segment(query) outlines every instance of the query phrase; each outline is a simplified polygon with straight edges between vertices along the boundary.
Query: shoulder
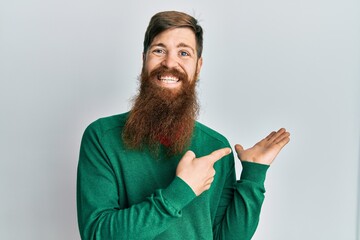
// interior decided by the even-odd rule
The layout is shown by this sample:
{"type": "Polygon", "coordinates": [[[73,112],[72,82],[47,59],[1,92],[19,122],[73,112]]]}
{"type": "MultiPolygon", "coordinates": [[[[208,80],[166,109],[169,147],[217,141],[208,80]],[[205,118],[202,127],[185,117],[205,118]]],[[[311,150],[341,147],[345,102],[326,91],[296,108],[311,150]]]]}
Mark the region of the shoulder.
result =
{"type": "MultiPolygon", "coordinates": [[[[212,152],[221,148],[227,147],[231,148],[230,144],[226,137],[209,127],[201,123],[196,122],[195,127],[191,149],[195,152],[197,156],[204,156],[209,154],[212,152]]],[[[221,161],[217,161],[216,168],[217,172],[221,172],[222,176],[228,176],[229,172],[234,170],[234,159],[233,152],[222,159],[221,161]]]]}
{"type": "Polygon", "coordinates": [[[100,118],[92,122],[85,130],[84,136],[85,135],[91,134],[95,134],[99,137],[103,136],[110,132],[114,130],[118,131],[120,129],[125,125],[127,117],[128,117],[128,112],[120,114],[119,114],[106,117],[100,118]]]}
{"type": "Polygon", "coordinates": [[[229,144],[229,143],[225,136],[224,136],[218,132],[207,126],[199,122],[196,122],[195,125],[195,137],[199,138],[199,137],[204,139],[205,140],[214,142],[214,141],[219,143],[220,145],[224,145],[228,146],[229,144]]]}

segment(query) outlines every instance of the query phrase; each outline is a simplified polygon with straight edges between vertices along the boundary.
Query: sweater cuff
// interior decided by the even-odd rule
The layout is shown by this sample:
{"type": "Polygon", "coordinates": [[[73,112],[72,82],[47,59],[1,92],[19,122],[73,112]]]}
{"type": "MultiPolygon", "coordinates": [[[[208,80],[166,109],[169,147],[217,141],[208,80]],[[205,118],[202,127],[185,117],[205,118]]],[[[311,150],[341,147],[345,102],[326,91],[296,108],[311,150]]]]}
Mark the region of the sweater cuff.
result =
{"type": "Polygon", "coordinates": [[[186,183],[180,178],[176,176],[174,180],[172,182],[167,188],[163,190],[163,196],[166,201],[174,208],[178,211],[180,211],[189,203],[196,197],[196,195],[188,184],[186,183]]]}
{"type": "Polygon", "coordinates": [[[270,166],[268,165],[250,162],[245,161],[241,161],[243,169],[240,177],[240,180],[246,180],[258,183],[260,184],[264,184],[267,170],[270,166]]]}

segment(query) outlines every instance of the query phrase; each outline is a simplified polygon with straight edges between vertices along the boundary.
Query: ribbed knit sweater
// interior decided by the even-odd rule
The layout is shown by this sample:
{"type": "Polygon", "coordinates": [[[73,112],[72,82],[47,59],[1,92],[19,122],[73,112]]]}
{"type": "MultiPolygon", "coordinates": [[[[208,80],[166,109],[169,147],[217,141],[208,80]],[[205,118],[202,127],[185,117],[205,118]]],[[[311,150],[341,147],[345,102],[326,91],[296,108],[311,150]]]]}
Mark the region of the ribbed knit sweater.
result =
{"type": "MultiPolygon", "coordinates": [[[[213,239],[246,240],[251,239],[257,227],[265,192],[264,185],[265,177],[268,166],[243,161],[240,180],[236,180],[233,154],[228,155],[215,163],[216,176],[210,188],[197,197],[190,187],[180,178],[175,175],[176,168],[182,155],[169,157],[166,153],[166,147],[162,146],[160,153],[156,154],[147,151],[129,150],[124,144],[121,137],[122,132],[128,113],[122,114],[100,119],[89,125],[85,131],[82,139],[78,166],[77,187],[77,203],[79,228],[82,239],[90,240],[135,239],[198,240],[202,239],[207,240],[213,239]]],[[[220,134],[196,121],[189,149],[199,157],[210,154],[214,150],[225,147],[230,147],[228,141],[220,134]]]]}

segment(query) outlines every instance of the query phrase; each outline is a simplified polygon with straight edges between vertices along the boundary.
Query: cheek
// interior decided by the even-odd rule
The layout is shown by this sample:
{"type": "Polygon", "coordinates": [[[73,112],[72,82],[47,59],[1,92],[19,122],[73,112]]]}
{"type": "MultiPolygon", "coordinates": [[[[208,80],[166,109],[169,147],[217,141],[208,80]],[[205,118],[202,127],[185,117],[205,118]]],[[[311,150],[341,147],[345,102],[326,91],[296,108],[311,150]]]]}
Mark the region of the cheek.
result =
{"type": "Polygon", "coordinates": [[[188,76],[192,78],[196,75],[197,69],[196,65],[192,65],[194,66],[189,67],[186,69],[188,76]]]}
{"type": "Polygon", "coordinates": [[[146,60],[144,62],[143,67],[149,71],[150,69],[150,71],[155,68],[156,64],[157,64],[155,60],[148,56],[147,56],[146,60]]]}
{"type": "Polygon", "coordinates": [[[152,67],[152,66],[149,61],[146,61],[143,66],[146,71],[149,72],[151,71],[152,67]]]}

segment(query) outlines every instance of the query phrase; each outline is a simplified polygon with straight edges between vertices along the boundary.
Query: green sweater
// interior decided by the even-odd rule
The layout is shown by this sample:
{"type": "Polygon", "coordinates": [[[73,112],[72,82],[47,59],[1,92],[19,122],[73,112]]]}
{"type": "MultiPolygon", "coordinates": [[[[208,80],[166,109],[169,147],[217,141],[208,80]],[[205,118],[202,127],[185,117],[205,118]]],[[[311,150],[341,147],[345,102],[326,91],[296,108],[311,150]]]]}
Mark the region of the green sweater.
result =
{"type": "MultiPolygon", "coordinates": [[[[121,133],[128,113],[100,119],[90,124],[83,135],[78,166],[77,187],[77,203],[79,228],[82,239],[110,240],[115,239],[137,240],[148,239],[164,239],[168,240],[179,239],[193,240],[228,239],[251,239],[258,224],[261,207],[264,197],[264,181],[268,166],[246,162],[242,162],[243,167],[240,180],[236,181],[233,154],[228,155],[214,164],[216,175],[210,189],[204,192],[197,197],[189,186],[181,179],[175,176],[175,171],[178,163],[182,156],[166,157],[165,146],[157,156],[145,150],[141,151],[129,150],[124,145],[121,138],[121,133]]],[[[228,141],[221,135],[196,121],[190,148],[198,157],[206,155],[217,149],[230,146],[228,141]]]]}

